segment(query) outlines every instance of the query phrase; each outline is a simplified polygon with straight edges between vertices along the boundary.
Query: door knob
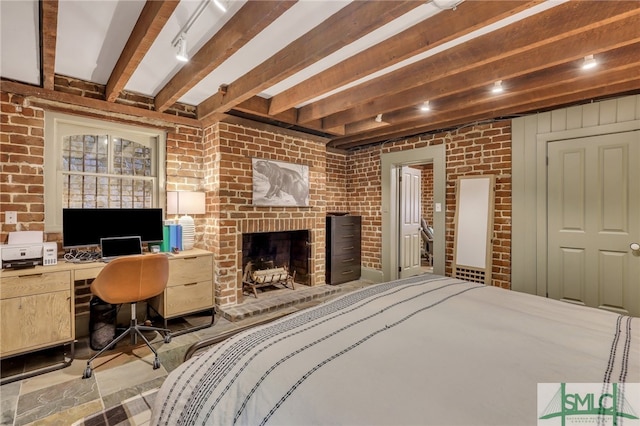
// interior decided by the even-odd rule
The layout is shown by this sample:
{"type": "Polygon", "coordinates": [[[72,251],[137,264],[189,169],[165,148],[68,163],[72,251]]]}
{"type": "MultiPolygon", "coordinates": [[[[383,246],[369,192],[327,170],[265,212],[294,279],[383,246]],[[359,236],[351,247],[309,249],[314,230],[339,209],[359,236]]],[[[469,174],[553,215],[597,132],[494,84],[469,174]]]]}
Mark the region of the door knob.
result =
{"type": "Polygon", "coordinates": [[[630,244],[630,247],[632,251],[636,251],[640,250],[640,244],[635,242],[630,244]]]}

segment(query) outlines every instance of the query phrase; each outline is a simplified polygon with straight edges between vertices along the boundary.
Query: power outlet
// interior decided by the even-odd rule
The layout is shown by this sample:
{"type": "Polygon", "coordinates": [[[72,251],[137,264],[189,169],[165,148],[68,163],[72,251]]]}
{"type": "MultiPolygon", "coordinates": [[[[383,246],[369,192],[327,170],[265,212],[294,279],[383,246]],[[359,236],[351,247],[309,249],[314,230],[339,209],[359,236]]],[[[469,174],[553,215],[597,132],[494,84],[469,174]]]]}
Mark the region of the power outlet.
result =
{"type": "Polygon", "coordinates": [[[17,212],[15,211],[8,211],[6,212],[5,213],[5,223],[8,224],[17,224],[17,212]]]}

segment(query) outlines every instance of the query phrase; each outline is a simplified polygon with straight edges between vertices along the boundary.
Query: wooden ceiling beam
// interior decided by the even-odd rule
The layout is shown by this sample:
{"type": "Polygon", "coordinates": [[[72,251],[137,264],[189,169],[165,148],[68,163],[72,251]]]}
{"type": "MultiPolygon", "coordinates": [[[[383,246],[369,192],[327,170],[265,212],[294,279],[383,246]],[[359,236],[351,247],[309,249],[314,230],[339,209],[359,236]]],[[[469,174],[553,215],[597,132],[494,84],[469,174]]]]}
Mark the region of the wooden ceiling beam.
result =
{"type": "Polygon", "coordinates": [[[420,22],[406,30],[343,61],[272,97],[269,113],[276,114],[357,80],[369,74],[376,72],[450,41],[533,6],[541,1],[468,1],[459,5],[455,11],[450,10],[444,11],[435,16],[420,22]]]}
{"type": "MultiPolygon", "coordinates": [[[[388,96],[324,118],[323,124],[328,127],[364,120],[379,113],[387,113],[414,105],[416,109],[423,101],[428,100],[433,104],[438,100],[464,91],[488,87],[498,80],[502,80],[506,86],[510,80],[543,69],[566,63],[580,61],[588,54],[598,54],[614,47],[634,45],[640,40],[640,33],[637,29],[640,24],[640,14],[620,21],[579,34],[571,38],[561,40],[546,46],[495,61],[461,73],[434,80],[424,85],[397,92],[388,96]]],[[[628,52],[631,58],[638,57],[632,52],[628,52]]]]}
{"type": "MultiPolygon", "coordinates": [[[[279,114],[273,115],[269,115],[269,99],[258,96],[254,96],[235,106],[233,110],[249,114],[254,116],[282,122],[293,126],[297,126],[297,109],[290,109],[279,114]]],[[[306,123],[304,127],[321,132],[344,135],[344,127],[342,133],[337,133],[334,131],[323,130],[321,120],[317,120],[313,122],[306,123]]]]}
{"type": "Polygon", "coordinates": [[[118,60],[107,82],[105,93],[105,97],[108,102],[114,102],[118,97],[165,25],[179,3],[179,0],[147,0],[118,60]]]}
{"type": "Polygon", "coordinates": [[[565,3],[516,23],[479,37],[390,73],[345,90],[300,108],[298,118],[300,123],[324,117],[353,108],[397,91],[398,82],[402,82],[402,89],[408,89],[427,84],[441,78],[451,75],[458,74],[507,57],[526,52],[571,36],[630,17],[636,16],[640,12],[640,8],[632,2],[606,2],[566,2],[565,3]]]}
{"type": "Polygon", "coordinates": [[[390,126],[375,133],[370,133],[365,136],[357,135],[334,139],[328,144],[334,148],[349,149],[360,146],[441,129],[472,123],[479,120],[487,120],[519,114],[528,114],[538,111],[582,101],[609,96],[634,90],[638,91],[640,80],[640,65],[636,64],[632,67],[603,73],[594,79],[584,76],[575,82],[569,83],[559,81],[554,84],[550,84],[525,96],[516,92],[478,105],[469,99],[466,103],[462,98],[455,103],[462,106],[454,112],[448,110],[440,113],[436,113],[421,119],[390,126]]]}
{"type": "MultiPolygon", "coordinates": [[[[441,131],[461,126],[480,122],[484,122],[488,120],[483,115],[479,114],[475,116],[469,116],[462,119],[455,119],[442,122],[437,126],[429,126],[415,127],[410,131],[404,130],[383,136],[370,136],[357,142],[345,143],[339,146],[328,145],[327,147],[343,150],[349,150],[368,145],[380,143],[386,141],[409,137],[430,132],[441,131]]],[[[588,99],[592,101],[598,101],[610,96],[607,92],[612,91],[621,94],[637,94],[640,86],[640,79],[636,79],[625,82],[610,84],[606,86],[591,89],[591,95],[588,99]]],[[[542,106],[536,107],[533,103],[527,111],[530,114],[542,112],[554,108],[559,108],[569,106],[585,100],[584,93],[574,94],[556,98],[547,102],[541,102],[542,106]]],[[[507,116],[506,113],[496,118],[507,116]]]]}
{"type": "Polygon", "coordinates": [[[40,9],[41,27],[41,84],[43,88],[53,90],[55,79],[55,66],[57,35],[58,5],[58,0],[39,1],[40,9]]]}
{"type": "Polygon", "coordinates": [[[56,91],[10,81],[2,80],[0,83],[0,91],[17,94],[27,97],[33,97],[34,102],[68,105],[68,109],[77,111],[88,110],[92,110],[97,112],[102,115],[120,116],[128,120],[137,120],[152,125],[155,123],[165,123],[180,124],[199,128],[202,127],[200,122],[195,119],[147,110],[139,107],[108,102],[104,100],[56,91]]]}
{"type": "Polygon", "coordinates": [[[217,33],[202,46],[199,50],[171,79],[158,93],[155,98],[155,110],[160,111],[166,110],[204,78],[271,24],[294,5],[297,1],[247,1],[225,24],[217,33]]]}
{"type": "MultiPolygon", "coordinates": [[[[517,100],[521,97],[527,97],[532,93],[540,92],[544,87],[550,87],[555,91],[558,84],[570,84],[585,79],[600,79],[608,75],[614,75],[616,79],[620,80],[620,73],[634,72],[640,65],[640,57],[636,54],[640,49],[640,42],[598,55],[599,68],[586,71],[581,68],[581,63],[575,61],[522,76],[509,81],[505,93],[498,95],[490,93],[488,84],[466,93],[461,93],[457,96],[450,96],[435,102],[432,109],[436,113],[440,110],[456,110],[482,104],[495,99],[501,103],[510,99],[517,100]]],[[[424,120],[430,113],[426,114],[416,108],[407,108],[385,114],[385,120],[394,125],[418,119],[424,120]]],[[[346,126],[348,132],[350,126],[346,126]]]]}
{"type": "Polygon", "coordinates": [[[229,84],[225,92],[218,92],[198,105],[198,117],[202,118],[214,113],[226,112],[235,106],[345,46],[402,15],[419,6],[422,2],[410,1],[356,1],[349,4],[304,35],[294,41],[258,66],[229,84]]]}

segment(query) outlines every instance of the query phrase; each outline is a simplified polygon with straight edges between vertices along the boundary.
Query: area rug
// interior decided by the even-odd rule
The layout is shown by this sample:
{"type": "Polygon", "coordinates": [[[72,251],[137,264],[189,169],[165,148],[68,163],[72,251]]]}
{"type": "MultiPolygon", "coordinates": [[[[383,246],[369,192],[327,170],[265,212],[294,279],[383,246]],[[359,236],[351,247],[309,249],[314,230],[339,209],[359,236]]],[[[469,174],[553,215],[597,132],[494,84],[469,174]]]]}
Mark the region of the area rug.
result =
{"type": "Polygon", "coordinates": [[[128,399],[116,406],[109,408],[80,420],[76,421],[72,426],[144,426],[149,425],[151,413],[151,408],[155,399],[158,389],[154,389],[128,399]]]}

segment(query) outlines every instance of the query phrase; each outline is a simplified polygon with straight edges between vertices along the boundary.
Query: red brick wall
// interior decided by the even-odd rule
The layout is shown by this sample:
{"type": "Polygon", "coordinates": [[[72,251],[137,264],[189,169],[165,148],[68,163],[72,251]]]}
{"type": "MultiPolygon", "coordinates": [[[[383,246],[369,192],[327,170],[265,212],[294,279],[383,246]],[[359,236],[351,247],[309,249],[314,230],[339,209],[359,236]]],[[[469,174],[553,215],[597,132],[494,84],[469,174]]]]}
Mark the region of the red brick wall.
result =
{"type": "MultiPolygon", "coordinates": [[[[449,275],[453,256],[453,221],[455,213],[455,181],[458,176],[493,173],[497,176],[493,257],[493,285],[509,288],[510,284],[511,192],[510,121],[470,127],[455,131],[365,148],[348,154],[327,152],[324,143],[269,131],[222,123],[203,130],[186,126],[178,126],[167,134],[167,190],[204,190],[207,194],[207,214],[195,218],[199,238],[196,245],[214,252],[216,263],[216,303],[230,304],[243,299],[235,283],[239,281],[241,261],[238,248],[241,233],[264,230],[310,229],[312,241],[312,268],[315,284],[324,283],[324,224],[326,211],[346,211],[363,216],[362,266],[381,270],[381,195],[380,156],[382,152],[390,152],[446,143],[447,168],[446,255],[449,275]],[[311,206],[307,208],[283,207],[255,207],[251,205],[251,156],[310,165],[311,206]]],[[[1,121],[0,138],[0,211],[16,210],[22,230],[40,230],[44,228],[43,179],[44,149],[44,114],[42,109],[32,107],[20,96],[0,92],[1,121]]],[[[16,230],[16,225],[6,225],[2,219],[1,240],[5,243],[8,232],[16,230]]],[[[48,241],[59,241],[60,235],[47,235],[48,241]]],[[[95,89],[74,87],[90,94],[95,89]]],[[[86,310],[86,304],[80,302],[78,309],[86,310]]]]}
{"type": "Polygon", "coordinates": [[[433,163],[421,165],[421,201],[422,217],[424,218],[428,225],[433,226],[433,163]]]}
{"type": "MultiPolygon", "coordinates": [[[[28,101],[19,95],[4,92],[0,92],[0,189],[0,242],[6,243],[9,232],[27,230],[44,230],[44,113],[43,109],[30,106],[28,101]],[[7,211],[18,211],[18,225],[6,225],[3,214],[7,211]]],[[[200,190],[203,172],[202,163],[202,129],[180,125],[167,133],[167,161],[166,165],[168,190],[200,190]]],[[[88,312],[91,294],[89,289],[90,281],[77,281],[75,287],[75,305],[77,314],[88,312]]],[[[84,96],[95,97],[95,85],[73,80],[73,89],[84,96]]],[[[198,237],[196,245],[202,248],[202,234],[204,230],[204,215],[195,217],[198,237]]],[[[61,243],[62,237],[60,233],[45,233],[45,240],[58,242],[59,253],[62,253],[61,243]]],[[[118,122],[118,118],[94,113],[90,117],[118,122]]]]}
{"type": "Polygon", "coordinates": [[[497,186],[494,215],[494,229],[492,285],[510,289],[511,251],[511,133],[510,120],[491,124],[472,126],[449,132],[407,139],[393,143],[364,148],[351,154],[348,161],[349,176],[354,176],[348,188],[351,210],[356,211],[363,216],[362,266],[381,270],[381,191],[380,154],[407,150],[442,144],[446,144],[446,214],[445,218],[446,258],[446,274],[451,276],[453,255],[456,179],[461,176],[495,174],[497,186]]]}
{"type": "Polygon", "coordinates": [[[44,177],[43,173],[44,157],[44,113],[42,109],[30,107],[22,96],[1,92],[0,97],[1,120],[0,126],[0,202],[2,215],[1,222],[0,242],[6,243],[9,232],[15,231],[34,230],[39,231],[44,230],[44,177]],[[18,225],[9,225],[5,223],[4,215],[5,211],[17,211],[18,225]]]}
{"type": "Polygon", "coordinates": [[[216,304],[222,306],[236,304],[243,300],[241,284],[242,272],[242,234],[252,232],[267,232],[309,229],[311,238],[310,285],[324,284],[325,216],[326,151],[324,142],[317,142],[300,137],[295,137],[271,131],[234,124],[219,123],[205,130],[205,150],[204,173],[208,198],[216,204],[215,211],[208,215],[207,230],[217,235],[205,235],[206,248],[214,252],[216,259],[216,304]],[[269,207],[252,205],[252,158],[267,159],[305,165],[309,166],[310,207],[269,207]]]}
{"type": "Polygon", "coordinates": [[[326,154],[326,212],[349,212],[348,184],[350,177],[347,172],[347,162],[348,158],[346,153],[336,153],[329,151],[326,154]]]}

